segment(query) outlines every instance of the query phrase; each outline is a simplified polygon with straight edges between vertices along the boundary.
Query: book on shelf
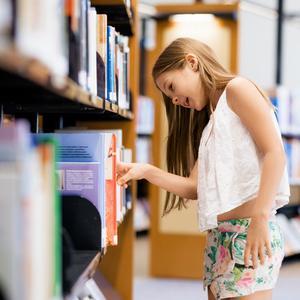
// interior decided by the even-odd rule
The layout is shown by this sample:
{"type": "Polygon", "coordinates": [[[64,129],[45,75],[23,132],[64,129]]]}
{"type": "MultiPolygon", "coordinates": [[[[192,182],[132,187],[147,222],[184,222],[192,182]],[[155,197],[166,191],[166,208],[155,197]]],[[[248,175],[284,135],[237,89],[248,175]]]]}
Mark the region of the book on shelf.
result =
{"type": "Polygon", "coordinates": [[[64,25],[64,14],[63,1],[58,2],[52,1],[42,1],[38,6],[34,0],[28,0],[26,1],[16,1],[13,5],[12,13],[15,17],[13,21],[15,30],[12,42],[20,52],[28,56],[36,59],[40,61],[50,69],[55,74],[62,76],[66,75],[68,66],[67,62],[66,31],[64,25]]]}
{"type": "Polygon", "coordinates": [[[79,20],[80,42],[80,54],[78,58],[80,60],[79,79],[79,84],[86,90],[88,90],[88,80],[89,68],[88,60],[89,62],[88,55],[88,20],[89,2],[86,0],[79,0],[80,2],[79,20]]]}
{"type": "MultiPolygon", "coordinates": [[[[113,133],[116,137],[116,161],[121,161],[132,162],[132,153],[131,149],[124,149],[123,144],[123,134],[121,129],[102,129],[104,130],[95,129],[93,130],[82,127],[80,128],[69,128],[57,130],[58,133],[104,133],[102,134],[109,133],[113,133]]],[[[116,183],[115,187],[116,201],[116,218],[118,223],[122,223],[126,211],[132,206],[126,204],[126,189],[117,184],[116,183]]]]}
{"type": "Polygon", "coordinates": [[[0,220],[1,242],[1,256],[0,284],[8,299],[22,299],[26,300],[49,299],[59,299],[61,295],[61,270],[60,217],[60,205],[55,190],[54,162],[55,158],[55,144],[51,140],[43,141],[36,141],[32,143],[28,125],[22,122],[18,122],[12,126],[0,128],[0,186],[1,210],[2,214],[0,220]]]}
{"type": "Polygon", "coordinates": [[[284,86],[278,86],[276,90],[276,94],[272,100],[273,103],[277,109],[277,116],[279,125],[282,133],[289,135],[300,135],[300,118],[298,112],[300,108],[300,89],[290,89],[284,86]]]}
{"type": "Polygon", "coordinates": [[[88,45],[89,57],[88,55],[89,63],[88,84],[88,88],[92,95],[98,96],[97,95],[97,13],[95,8],[91,7],[90,6],[88,13],[88,45]]]}
{"type": "Polygon", "coordinates": [[[10,47],[13,37],[13,32],[14,28],[13,21],[13,5],[12,1],[4,0],[0,0],[0,8],[1,6],[0,15],[0,50],[3,49],[10,47]]]}
{"type": "Polygon", "coordinates": [[[284,137],[283,141],[284,143],[284,147],[287,159],[287,166],[289,178],[292,179],[292,183],[297,181],[300,177],[300,140],[295,138],[291,139],[285,139],[284,137]]]}
{"type": "Polygon", "coordinates": [[[122,193],[121,188],[116,183],[116,159],[122,155],[117,153],[121,151],[122,139],[122,130],[83,130],[65,129],[59,130],[54,134],[60,143],[59,150],[60,157],[58,167],[58,172],[60,180],[59,188],[62,194],[76,194],[81,196],[92,202],[97,208],[102,218],[102,237],[103,247],[110,245],[117,245],[117,224],[122,221],[126,206],[123,208],[122,193]]]}
{"type": "Polygon", "coordinates": [[[106,193],[106,199],[107,203],[106,208],[106,221],[108,225],[107,240],[109,245],[118,245],[117,224],[117,210],[116,187],[116,138],[115,134],[111,133],[104,133],[105,139],[105,165],[105,171],[106,193]]]}
{"type": "Polygon", "coordinates": [[[146,137],[138,137],[136,140],[136,152],[137,154],[136,161],[140,163],[152,163],[152,141],[150,138],[146,137]]]}
{"type": "Polygon", "coordinates": [[[97,93],[99,97],[103,99],[107,99],[107,78],[106,74],[107,62],[107,15],[103,14],[99,14],[98,16],[97,14],[97,93]]]}
{"type": "Polygon", "coordinates": [[[138,99],[138,103],[137,124],[137,133],[140,134],[152,134],[154,130],[154,104],[152,99],[148,97],[140,95],[138,99]]]}
{"type": "Polygon", "coordinates": [[[300,254],[300,217],[294,217],[290,219],[289,219],[283,214],[277,214],[276,217],[282,231],[285,242],[285,256],[291,256],[296,254],[300,254]]]}
{"type": "MultiPolygon", "coordinates": [[[[123,194],[123,199],[124,203],[123,207],[126,207],[127,211],[128,210],[132,208],[132,191],[129,184],[129,186],[128,187],[123,194]]],[[[122,161],[126,163],[132,163],[132,149],[127,148],[123,148],[122,151],[122,161]]]]}
{"type": "Polygon", "coordinates": [[[102,217],[106,215],[107,206],[105,193],[106,195],[105,172],[104,174],[106,160],[104,148],[105,142],[105,136],[100,134],[94,133],[87,134],[83,133],[74,134],[62,133],[54,133],[53,135],[59,141],[58,152],[57,174],[59,179],[58,189],[62,195],[78,195],[85,198],[95,206],[101,216],[101,222],[102,230],[101,235],[102,243],[101,247],[105,247],[107,244],[107,232],[108,228],[107,221],[102,217]]]}
{"type": "Polygon", "coordinates": [[[79,80],[80,60],[78,59],[80,55],[80,30],[79,15],[80,9],[78,0],[65,0],[65,12],[67,28],[68,42],[69,47],[68,65],[69,66],[68,71],[68,76],[74,81],[79,84],[79,80]]]}
{"type": "Polygon", "coordinates": [[[35,2],[31,0],[27,1],[21,1],[15,6],[7,1],[2,0],[1,15],[7,14],[0,22],[0,49],[9,50],[14,47],[20,54],[37,61],[46,66],[51,74],[60,75],[55,77],[55,82],[64,83],[67,76],[82,87],[86,91],[119,105],[123,109],[130,109],[129,73],[129,56],[130,52],[129,45],[129,38],[118,33],[113,26],[108,26],[108,17],[104,14],[97,14],[96,10],[88,0],[65,0],[58,5],[48,1],[36,7],[35,2]]]}
{"type": "Polygon", "coordinates": [[[115,104],[117,101],[116,89],[115,70],[115,54],[116,42],[115,44],[116,35],[115,28],[112,26],[107,26],[107,66],[106,70],[107,82],[107,99],[115,104]]]}

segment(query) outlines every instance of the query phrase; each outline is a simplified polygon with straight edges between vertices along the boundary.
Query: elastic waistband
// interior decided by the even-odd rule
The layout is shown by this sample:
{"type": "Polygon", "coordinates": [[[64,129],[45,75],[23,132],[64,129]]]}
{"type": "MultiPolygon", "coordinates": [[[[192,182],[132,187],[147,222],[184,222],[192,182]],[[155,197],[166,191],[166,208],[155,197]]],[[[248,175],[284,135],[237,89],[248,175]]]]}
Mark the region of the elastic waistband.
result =
{"type": "MultiPolygon", "coordinates": [[[[214,228],[220,232],[237,232],[242,233],[240,232],[245,232],[249,226],[251,222],[251,218],[242,218],[238,219],[233,219],[222,221],[218,221],[218,227],[216,228],[214,228]]],[[[275,215],[270,215],[269,222],[274,222],[276,219],[275,215]]]]}

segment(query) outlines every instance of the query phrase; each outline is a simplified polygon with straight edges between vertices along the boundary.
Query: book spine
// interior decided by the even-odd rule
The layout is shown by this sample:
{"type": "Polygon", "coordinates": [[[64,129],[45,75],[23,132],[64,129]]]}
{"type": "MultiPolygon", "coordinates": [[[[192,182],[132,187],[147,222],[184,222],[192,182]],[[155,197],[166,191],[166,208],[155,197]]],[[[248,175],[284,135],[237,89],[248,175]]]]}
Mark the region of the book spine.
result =
{"type": "Polygon", "coordinates": [[[97,16],[97,92],[98,96],[102,98],[103,99],[107,99],[107,64],[107,42],[108,44],[107,37],[107,15],[101,14],[97,16]]]}
{"type": "Polygon", "coordinates": [[[116,102],[115,83],[115,31],[114,27],[110,26],[107,26],[107,41],[108,39],[107,48],[107,99],[111,101],[112,102],[116,102]]]}

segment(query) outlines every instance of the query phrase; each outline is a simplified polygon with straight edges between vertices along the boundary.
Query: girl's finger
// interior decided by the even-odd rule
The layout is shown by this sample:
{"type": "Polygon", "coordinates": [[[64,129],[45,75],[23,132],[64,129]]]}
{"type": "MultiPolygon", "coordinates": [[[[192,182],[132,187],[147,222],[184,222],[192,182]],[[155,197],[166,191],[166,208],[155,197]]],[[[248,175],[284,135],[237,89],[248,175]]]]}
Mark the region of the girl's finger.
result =
{"type": "Polygon", "coordinates": [[[245,249],[244,256],[244,263],[247,268],[249,265],[250,253],[251,253],[250,249],[251,250],[249,246],[247,244],[245,249]]]}
{"type": "Polygon", "coordinates": [[[251,251],[251,256],[254,270],[255,269],[258,267],[258,251],[257,247],[253,247],[251,251]]]}
{"type": "Polygon", "coordinates": [[[130,180],[131,180],[131,177],[129,173],[126,174],[118,180],[118,182],[120,185],[124,185],[125,184],[130,180]]]}
{"type": "Polygon", "coordinates": [[[265,263],[265,255],[264,251],[265,247],[263,246],[259,247],[258,253],[261,266],[262,265],[265,263]]]}

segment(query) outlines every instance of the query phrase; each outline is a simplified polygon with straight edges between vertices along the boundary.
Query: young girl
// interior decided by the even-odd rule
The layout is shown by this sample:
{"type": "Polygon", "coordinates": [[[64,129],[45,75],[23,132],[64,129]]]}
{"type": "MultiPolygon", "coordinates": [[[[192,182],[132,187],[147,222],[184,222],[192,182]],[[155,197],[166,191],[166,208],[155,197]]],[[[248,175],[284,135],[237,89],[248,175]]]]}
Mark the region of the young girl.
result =
{"type": "Polygon", "coordinates": [[[274,217],[277,209],[289,202],[289,189],[283,145],[273,108],[267,96],[253,83],[246,79],[232,75],[222,67],[208,46],[196,40],[188,38],[180,38],[171,43],[159,56],[153,69],[153,76],[155,84],[162,93],[166,109],[169,130],[167,152],[168,173],[151,165],[135,163],[130,164],[118,163],[118,184],[127,186],[128,181],[144,179],[168,191],[164,209],[165,214],[176,208],[185,207],[187,199],[197,199],[199,225],[200,231],[207,231],[207,243],[205,251],[205,266],[204,287],[208,287],[208,299],[271,299],[273,289],[277,279],[284,254],[282,235],[274,217]]]}

